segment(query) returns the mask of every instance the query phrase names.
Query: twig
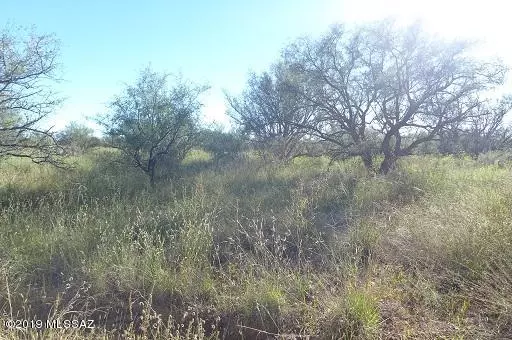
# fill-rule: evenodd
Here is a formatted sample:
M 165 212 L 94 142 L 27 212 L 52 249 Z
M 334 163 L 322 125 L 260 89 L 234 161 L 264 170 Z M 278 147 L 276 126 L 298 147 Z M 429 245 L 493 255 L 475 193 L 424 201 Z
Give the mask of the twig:
M 237 327 L 238 327 L 258 332 L 258 333 L 263 334 L 274 336 L 274 337 L 284 339 L 293 339 L 302 338 L 309 339 L 314 336 L 310 335 L 288 334 L 278 334 L 265 331 L 250 327 L 242 325 L 237 325 Z

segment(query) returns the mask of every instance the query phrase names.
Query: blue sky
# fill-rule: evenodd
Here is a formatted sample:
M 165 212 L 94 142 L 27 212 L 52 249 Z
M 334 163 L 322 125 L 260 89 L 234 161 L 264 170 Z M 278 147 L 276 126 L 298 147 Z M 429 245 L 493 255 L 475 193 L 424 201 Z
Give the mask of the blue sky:
M 185 78 L 201 83 L 208 83 L 212 89 L 202 98 L 204 105 L 203 112 L 206 122 L 226 123 L 223 89 L 235 94 L 242 90 L 249 71 L 263 71 L 278 58 L 280 51 L 285 45 L 301 35 L 310 34 L 315 35 L 325 31 L 335 22 L 358 23 L 393 16 L 405 23 L 421 18 L 428 30 L 447 36 L 474 37 L 487 41 L 486 47 L 481 49 L 482 53 L 501 56 L 505 62 L 512 66 L 512 56 L 508 25 L 508 2 L 499 0 L 469 1 L 360 0 L 356 1 L 328 0 L 269 0 L 247 1 L 238 0 L 200 1 L 112 1 L 3 0 L 0 16 L 0 28 L 8 23 L 26 26 L 34 25 L 39 33 L 54 33 L 61 43 L 62 83 L 55 88 L 67 98 L 63 105 L 49 120 L 58 129 L 75 120 L 89 124 L 85 118 L 105 111 L 107 102 L 123 89 L 123 83 L 131 83 L 136 79 L 138 71 L 149 64 L 155 71 L 182 73 Z

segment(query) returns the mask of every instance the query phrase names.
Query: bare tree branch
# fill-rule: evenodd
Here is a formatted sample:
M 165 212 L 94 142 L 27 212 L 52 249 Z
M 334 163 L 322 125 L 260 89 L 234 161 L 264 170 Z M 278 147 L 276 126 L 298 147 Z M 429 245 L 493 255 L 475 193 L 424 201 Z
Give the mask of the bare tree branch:
M 64 163 L 59 156 L 63 151 L 57 144 L 51 129 L 41 129 L 40 125 L 43 119 L 53 112 L 62 100 L 56 97 L 49 87 L 49 82 L 57 80 L 56 71 L 58 66 L 56 60 L 58 53 L 57 43 L 54 37 L 50 35 L 37 35 L 31 31 L 26 38 L 20 31 L 11 33 L 12 28 L 0 31 L 0 157 L 9 156 L 27 158 L 37 163 L 50 163 L 63 168 Z
M 376 25 L 362 26 L 350 33 L 340 26 L 334 27 L 329 34 L 318 40 L 302 39 L 288 47 L 284 54 L 285 61 L 298 73 L 302 83 L 290 86 L 315 108 L 313 118 L 305 122 L 294 121 L 294 125 L 319 138 L 339 146 L 339 153 L 360 155 L 370 170 L 374 153 L 384 153 L 384 159 L 378 171 L 386 174 L 400 156 L 409 154 L 421 144 L 435 139 L 448 125 L 467 122 L 474 118 L 489 115 L 480 109 L 485 102 L 481 97 L 487 91 L 502 83 L 507 69 L 501 64 L 482 61 L 467 55 L 468 44 L 460 41 L 444 42 L 425 34 L 419 25 L 414 25 L 405 30 L 397 30 L 391 22 L 386 21 Z M 405 143 L 404 134 L 408 137 Z

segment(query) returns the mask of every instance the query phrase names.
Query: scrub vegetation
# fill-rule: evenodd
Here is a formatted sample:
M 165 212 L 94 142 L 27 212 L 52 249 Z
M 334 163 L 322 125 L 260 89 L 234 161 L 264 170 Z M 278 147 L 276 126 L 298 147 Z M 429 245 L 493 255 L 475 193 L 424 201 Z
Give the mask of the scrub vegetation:
M 319 40 L 301 39 L 290 45 L 269 72 L 250 76 L 246 90 L 239 96 L 226 95 L 234 125 L 230 132 L 206 128 L 197 122 L 204 87 L 145 68 L 136 82 L 115 98 L 99 121 L 105 129 L 101 139 L 85 126 L 73 123 L 58 133 L 39 126 L 59 103 L 49 85 L 55 77 L 56 41 L 50 36 L 31 35 L 24 42 L 6 30 L 0 34 L 0 181 L 0 339 L 511 339 L 512 329 L 512 133 L 504 118 L 512 106 L 510 96 L 495 100 L 484 97 L 503 82 L 507 70 L 501 63 L 476 60 L 467 52 L 468 44 L 442 42 L 423 33 L 418 25 L 399 31 L 390 23 L 384 22 L 351 30 L 335 27 Z
M 294 337 L 363 339 L 382 338 L 506 338 L 512 335 L 512 266 L 512 178 L 510 163 L 503 167 L 466 158 L 413 156 L 400 161 L 398 170 L 387 175 L 369 176 L 359 159 L 330 162 L 325 158 L 301 157 L 287 164 L 268 164 L 249 154 L 244 161 L 219 165 L 205 151 L 193 150 L 184 160 L 181 172 L 151 188 L 141 172 L 105 160 L 116 156 L 111 150 L 98 148 L 76 158 L 73 172 L 11 159 L 2 163 L 0 237 L 1 260 L 0 303 L 3 319 L 95 319 L 95 329 L 2 330 L 2 338 L 36 338 L 40 332 L 45 338 L 119 337 L 136 338 L 252 338 Z

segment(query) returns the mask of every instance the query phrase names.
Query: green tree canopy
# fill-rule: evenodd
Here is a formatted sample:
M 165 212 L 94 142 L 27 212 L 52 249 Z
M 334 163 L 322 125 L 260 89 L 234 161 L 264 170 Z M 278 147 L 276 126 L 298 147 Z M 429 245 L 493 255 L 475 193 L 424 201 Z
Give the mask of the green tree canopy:
M 198 86 L 186 83 L 180 78 L 176 78 L 170 88 L 168 84 L 169 75 L 156 73 L 149 68 L 142 70 L 138 79 L 134 85 L 128 85 L 122 94 L 116 97 L 110 105 L 110 112 L 99 122 L 105 127 L 107 135 L 111 136 L 112 146 L 120 149 L 132 161 L 134 165 L 148 174 L 151 184 L 154 184 L 156 166 L 165 158 L 175 163 L 180 162 L 193 145 L 197 136 L 197 114 L 201 105 L 198 99 L 199 95 L 207 89 L 205 86 Z

